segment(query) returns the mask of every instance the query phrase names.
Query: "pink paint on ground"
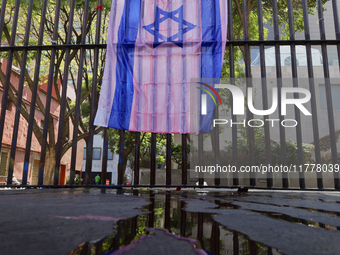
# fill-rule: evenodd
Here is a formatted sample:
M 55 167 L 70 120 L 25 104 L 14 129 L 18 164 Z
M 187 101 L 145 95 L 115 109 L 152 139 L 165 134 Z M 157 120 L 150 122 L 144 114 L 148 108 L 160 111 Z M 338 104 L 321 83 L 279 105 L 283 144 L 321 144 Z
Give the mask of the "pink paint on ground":
M 71 219 L 75 220 L 86 219 L 95 220 L 108 221 L 112 221 L 127 220 L 123 218 L 117 218 L 105 216 L 93 215 L 86 214 L 88 215 L 72 216 L 60 216 L 54 215 L 56 216 L 50 216 L 54 218 Z

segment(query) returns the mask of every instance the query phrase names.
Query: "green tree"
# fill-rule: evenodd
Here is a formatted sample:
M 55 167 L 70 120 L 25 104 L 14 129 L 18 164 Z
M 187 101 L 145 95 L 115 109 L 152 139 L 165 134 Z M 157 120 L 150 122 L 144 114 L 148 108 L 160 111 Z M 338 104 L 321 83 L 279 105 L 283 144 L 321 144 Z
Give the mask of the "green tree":
M 182 165 L 182 145 L 180 144 L 176 144 L 178 145 L 173 145 L 172 148 L 171 158 L 177 165 L 178 163 L 178 169 L 181 169 Z M 196 151 L 196 149 L 192 144 L 188 143 L 187 146 L 187 151 L 186 149 L 187 155 L 187 167 L 190 168 L 190 162 L 189 153 L 195 151 Z
M 136 132 L 126 131 L 125 132 L 124 149 L 123 166 L 124 172 L 129 162 L 130 162 L 132 168 L 135 161 L 134 155 L 136 142 Z M 150 148 L 151 140 L 151 133 L 141 133 L 140 138 L 140 158 L 137 160 L 140 160 L 140 166 L 146 168 L 150 167 L 150 160 L 151 146 Z M 165 162 L 165 157 L 166 153 L 165 149 L 166 143 L 166 134 L 156 134 L 156 164 L 159 165 Z M 120 131 L 115 129 L 108 129 L 109 147 L 113 153 L 119 153 Z
M 254 130 L 255 144 L 254 149 L 255 161 L 255 165 L 266 164 L 266 157 L 265 138 L 264 127 L 255 127 Z M 242 162 L 243 165 L 250 165 L 249 158 L 249 151 L 247 133 L 246 127 L 240 126 L 238 130 L 240 135 L 237 141 L 238 149 L 238 162 Z M 287 164 L 298 165 L 298 153 L 297 144 L 291 140 L 286 142 Z M 272 160 L 272 165 L 281 165 L 281 149 L 280 144 L 273 141 L 271 141 L 270 145 Z M 303 163 L 313 163 L 312 154 L 314 147 L 312 144 L 302 144 L 303 150 Z M 227 145 L 224 152 L 226 156 L 230 161 L 232 157 L 232 144 L 226 140 Z
M 247 21 L 248 29 L 246 32 L 249 40 L 259 40 L 259 22 L 258 24 L 259 17 L 258 13 L 257 0 L 246 0 L 247 10 L 246 14 L 243 13 L 243 0 L 232 0 L 233 33 L 232 37 L 227 39 L 236 41 L 240 40 L 244 40 L 244 14 Z M 277 0 L 278 18 L 278 25 L 282 32 L 282 39 L 286 40 L 290 38 L 289 27 L 288 5 L 287 0 Z M 235 78 L 245 78 L 245 64 L 246 56 L 250 61 L 250 49 L 248 57 L 246 55 L 244 46 L 235 46 L 234 49 L 234 59 L 233 59 L 235 71 Z M 302 1 L 298 0 L 292 0 L 293 12 L 293 20 L 295 33 L 304 31 L 304 22 Z M 262 5 L 262 20 L 264 24 L 274 25 L 273 14 L 273 0 L 265 0 L 261 1 Z M 229 51 L 227 47 L 225 54 L 224 63 L 222 71 L 222 78 L 231 78 L 230 69 Z M 229 91 L 225 89 L 221 89 L 219 92 L 227 111 L 230 109 L 231 101 L 231 95 Z M 317 13 L 317 1 L 311 0 L 307 0 L 307 12 L 312 15 Z M 267 40 L 268 30 L 264 26 L 263 30 L 264 32 L 264 40 Z M 254 139 L 247 139 L 248 142 L 252 143 L 256 146 Z M 250 77 L 246 78 L 252 78 L 252 71 L 250 68 Z M 322 0 L 323 5 L 329 0 Z M 248 121 L 249 116 L 246 116 Z M 249 137 L 248 132 L 246 137 Z
M 53 83 L 57 96 L 57 101 L 61 104 L 61 94 L 58 85 L 59 80 L 61 83 L 61 90 L 64 79 L 68 80 L 68 89 L 76 92 L 78 88 L 77 83 L 78 70 L 79 65 L 84 65 L 82 76 L 83 84 L 81 103 L 90 103 L 92 98 L 95 97 L 96 105 L 98 101 L 99 89 L 95 95 L 92 95 L 90 87 L 92 86 L 92 76 L 94 68 L 94 49 L 87 49 L 84 63 L 80 63 L 79 58 L 80 49 L 72 49 L 70 53 L 70 61 L 65 64 L 65 59 L 66 49 L 58 49 L 56 54 L 55 63 L 55 70 Z M 87 24 L 82 24 L 84 14 L 84 0 L 76 0 L 74 19 L 72 27 L 72 44 L 80 44 L 82 36 L 83 26 L 86 25 L 86 43 L 94 43 L 95 39 L 97 15 L 97 10 L 98 0 L 90 0 L 88 18 Z M 48 138 L 45 167 L 44 184 L 52 184 L 55 166 L 56 148 L 57 143 L 56 138 L 55 125 L 53 118 L 49 118 Z M 63 129 L 62 150 L 62 156 L 71 148 L 73 140 L 73 128 L 75 120 L 75 105 L 68 101 L 64 118 L 65 124 Z M 58 44 L 66 44 L 70 17 L 70 1 L 62 0 L 60 13 L 58 35 Z M 48 2 L 44 27 L 43 45 L 50 45 L 53 38 L 54 20 L 55 15 L 56 1 L 52 0 Z M 37 45 L 38 43 L 42 5 L 42 1 L 34 1 L 31 29 L 30 34 L 29 45 Z M 29 0 L 21 1 L 20 8 L 16 39 L 16 45 L 23 45 Z M 14 0 L 9 0 L 7 4 L 6 9 L 4 32 L 2 36 L 2 44 L 9 44 L 11 35 L 15 2 Z M 26 82 L 25 85 L 32 91 L 34 82 L 33 81 L 37 51 L 29 51 L 25 75 Z M 103 1 L 102 21 L 101 36 L 100 43 L 105 43 L 107 36 L 107 30 L 111 1 Z M 77 140 L 83 139 L 88 143 L 89 131 L 88 119 L 89 113 L 87 108 L 81 107 L 87 117 L 83 118 L 81 114 Z M 42 53 L 42 58 L 39 72 L 40 82 L 44 80 L 48 77 L 51 54 L 51 50 L 44 50 Z M 99 65 L 97 77 L 97 86 L 100 87 L 102 80 L 106 49 L 101 49 L 99 53 Z M 35 120 L 33 129 L 33 133 L 41 145 L 42 141 L 42 131 Z M 12 102 L 17 103 L 17 92 L 14 86 L 10 84 L 9 96 Z M 45 113 L 44 99 L 38 96 L 36 110 Z M 28 122 L 30 113 L 26 105 L 22 104 L 21 110 L 21 114 Z M 22 61 L 22 52 L 14 52 L 14 64 L 21 65 Z M 3 85 L 5 83 L 6 75 L 0 70 L 0 80 Z M 64 65 L 68 68 L 69 75 L 66 78 L 64 74 Z M 102 128 L 96 127 L 95 133 L 101 132 Z M 1 53 L 0 57 L 7 58 L 7 53 Z M 89 105 L 91 108 L 96 106 Z
M 248 29 L 246 32 L 250 40 L 259 40 L 259 33 L 257 0 L 246 0 L 247 9 L 246 18 L 248 25 Z M 240 40 L 244 39 L 244 15 L 242 11 L 243 5 L 242 7 L 243 0 L 234 0 L 232 4 L 233 6 L 233 40 Z M 288 8 L 287 0 L 277 0 L 278 14 L 278 26 L 282 29 L 283 39 L 289 39 Z M 294 29 L 296 32 L 300 32 L 304 31 L 304 25 L 302 1 L 292 0 L 293 12 Z M 263 23 L 271 25 L 274 25 L 273 16 L 273 7 L 272 0 L 262 0 Z M 307 0 L 307 10 L 309 14 L 316 14 L 317 10 L 317 1 L 311 0 Z M 236 49 L 241 51 L 242 55 L 236 51 L 235 56 L 235 63 L 239 63 L 241 56 L 245 59 L 245 51 L 243 46 L 241 46 Z M 231 77 L 228 75 L 229 69 L 229 56 L 227 50 L 225 59 L 226 65 L 223 74 L 227 77 Z M 267 39 L 268 30 L 264 28 L 264 39 Z M 324 5 L 328 0 L 322 0 Z M 238 72 L 238 68 L 236 65 L 236 75 Z M 239 72 L 241 77 L 243 72 Z
M 62 84 L 64 79 L 71 80 L 71 85 L 76 92 L 77 88 L 76 79 L 78 72 L 79 60 L 79 49 L 72 49 L 69 63 L 65 63 L 66 49 L 59 49 L 57 53 L 55 64 L 54 88 L 57 93 L 57 100 L 61 103 L 60 93 L 58 85 L 58 79 Z M 53 119 L 49 120 L 49 138 L 47 148 L 44 184 L 51 184 L 54 171 L 56 147 L 55 133 Z M 82 75 L 83 83 L 86 93 L 82 95 L 81 102 L 90 104 L 92 96 L 96 97 L 96 105 L 99 92 L 95 95 L 91 95 L 90 87 L 92 80 L 91 75 L 94 69 L 93 60 L 94 50 L 88 49 L 86 53 L 86 58 Z M 74 121 L 75 106 L 68 103 L 66 110 L 62 144 L 62 156 L 72 147 L 72 125 Z M 246 17 L 249 25 L 247 33 L 250 39 L 258 39 L 258 27 L 257 0 L 248 0 Z M 76 10 L 72 28 L 73 34 L 72 43 L 77 44 L 81 43 L 84 9 L 84 0 L 76 0 Z M 239 40 L 243 38 L 243 23 L 242 0 L 233 0 L 233 23 L 234 29 L 233 40 Z M 65 44 L 68 30 L 69 14 L 69 1 L 62 0 L 58 37 L 58 44 Z M 56 0 L 50 0 L 47 9 L 43 45 L 50 45 L 53 36 L 55 8 Z M 39 35 L 42 1 L 34 1 L 34 6 L 30 37 L 29 45 L 37 45 Z M 97 0 L 90 0 L 90 6 L 86 28 L 87 43 L 94 43 L 97 14 Z M 16 45 L 23 45 L 28 5 L 29 0 L 21 0 L 20 15 L 18 25 Z M 10 41 L 15 1 L 9 0 L 6 9 L 4 32 L 2 36 L 2 43 Z M 36 51 L 30 51 L 28 55 L 28 61 L 25 74 L 26 84 L 32 91 Z M 279 24 L 283 31 L 287 32 L 289 28 L 287 23 L 288 15 L 287 0 L 278 0 Z M 296 31 L 303 31 L 302 5 L 300 1 L 293 0 L 294 23 Z M 101 43 L 106 42 L 107 28 L 111 1 L 104 0 L 103 3 Z M 41 63 L 40 74 L 40 80 L 45 79 L 48 75 L 51 54 L 50 50 L 44 50 Z M 238 76 L 244 76 L 243 68 L 244 48 L 241 46 L 236 49 L 235 55 L 236 71 Z M 87 142 L 89 134 L 88 125 L 88 117 L 81 117 L 77 141 L 83 139 Z M 267 0 L 263 1 L 263 21 L 272 24 L 272 1 Z M 102 81 L 105 58 L 105 49 L 100 51 L 99 67 L 97 81 L 99 87 Z M 227 49 L 222 77 L 229 77 L 229 61 Z M 33 131 L 40 144 L 42 141 L 42 131 L 35 121 Z M 308 12 L 312 14 L 316 12 L 317 5 L 316 1 L 308 0 Z M 12 84 L 8 95 L 13 102 L 17 103 L 17 92 Z M 25 120 L 29 120 L 29 111 L 26 106 L 22 104 L 21 113 Z M 45 107 L 42 99 L 38 97 L 37 102 L 37 109 L 45 114 Z M 132 142 L 126 145 L 126 149 L 129 153 L 126 157 L 131 154 L 131 150 L 134 146 L 132 135 L 127 133 L 127 138 L 131 137 Z M 14 59 L 16 64 L 21 65 L 22 59 L 20 52 L 14 52 Z M 0 81 L 4 84 L 6 77 L 0 68 Z M 69 72 L 68 78 L 64 76 L 64 65 L 68 66 Z M 96 128 L 95 133 L 101 132 L 101 128 Z M 7 57 L 5 53 L 1 53 L 1 57 Z M 83 106 L 81 111 L 87 111 Z M 116 144 L 111 147 L 115 148 Z

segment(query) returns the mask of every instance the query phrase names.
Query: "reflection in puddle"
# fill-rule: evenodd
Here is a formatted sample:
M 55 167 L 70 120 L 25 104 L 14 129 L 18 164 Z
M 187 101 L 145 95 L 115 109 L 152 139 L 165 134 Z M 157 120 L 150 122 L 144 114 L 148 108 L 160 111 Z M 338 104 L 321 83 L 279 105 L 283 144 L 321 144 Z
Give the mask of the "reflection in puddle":
M 181 238 L 188 238 L 195 239 L 192 247 L 196 247 L 195 254 L 275 254 L 279 254 L 276 250 L 249 240 L 246 236 L 234 231 L 230 231 L 213 220 L 211 213 L 206 213 L 188 212 L 182 209 L 187 205 L 183 200 L 187 198 L 186 193 L 174 192 L 167 191 L 154 193 L 154 191 L 142 192 L 138 192 L 134 191 L 134 194 L 145 198 L 151 203 L 142 209 L 150 213 L 141 215 L 125 220 L 121 220 L 117 221 L 114 227 L 114 234 L 99 240 L 80 244 L 76 249 L 72 251 L 69 255 L 84 254 L 124 254 L 126 250 L 121 248 L 134 244 L 144 241 L 136 241 L 144 238 L 148 235 L 153 235 L 151 228 L 163 229 L 169 233 Z M 214 202 L 219 209 L 236 208 L 228 203 L 215 200 L 210 202 Z

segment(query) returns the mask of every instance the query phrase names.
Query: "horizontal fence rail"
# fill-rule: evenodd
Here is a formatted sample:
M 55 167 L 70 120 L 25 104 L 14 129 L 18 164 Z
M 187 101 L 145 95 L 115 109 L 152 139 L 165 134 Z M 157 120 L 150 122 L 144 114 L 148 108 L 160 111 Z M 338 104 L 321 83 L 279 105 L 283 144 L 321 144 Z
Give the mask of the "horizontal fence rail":
M 1 5 L 0 22 L 0 55 L 1 61 L 0 86 L 1 106 L 0 129 L 0 181 L 1 187 L 51 187 L 56 188 L 95 187 L 120 189 L 124 187 L 155 188 L 238 188 L 243 191 L 252 188 L 260 189 L 321 190 L 335 191 L 340 189 L 339 172 L 333 172 L 332 186 L 326 185 L 323 173 L 317 171 L 313 180 L 314 186 L 307 183 L 305 171 L 298 172 L 298 185 L 291 186 L 288 173 L 282 173 L 278 185 L 272 172 L 266 173 L 262 187 L 254 173 L 250 173 L 248 178 L 242 180 L 236 171 L 226 181 L 223 176 L 216 172 L 211 183 L 201 174 L 191 180 L 189 173 L 193 166 L 189 163 L 190 135 L 182 134 L 175 139 L 173 134 L 164 134 L 161 138 L 156 134 L 109 130 L 94 125 L 104 70 L 110 6 L 103 5 L 103 1 L 84 0 L 80 6 L 75 0 L 67 1 L 56 0 L 54 4 L 47 1 L 3 1 Z M 337 150 L 337 142 L 339 134 L 336 112 L 333 101 L 331 78 L 339 79 L 340 47 L 340 31 L 337 0 L 325 1 L 317 0 L 313 8 L 306 0 L 298 2 L 287 0 L 283 6 L 279 6 L 276 0 L 271 3 L 259 0 L 250 5 L 248 0 L 228 1 L 227 19 L 228 26 L 225 61 L 222 74 L 232 84 L 236 84 L 238 78 L 246 78 L 246 88 L 253 88 L 252 79 L 257 71 L 261 82 L 261 103 L 264 110 L 270 108 L 269 86 L 267 78 L 277 78 L 278 94 L 278 110 L 280 123 L 285 120 L 281 107 L 281 88 L 285 87 L 282 78 L 292 79 L 293 88 L 299 88 L 300 69 L 297 55 L 298 46 L 305 46 L 306 75 L 309 79 L 311 122 L 314 151 L 313 163 L 317 165 L 325 164 L 320 125 L 327 125 L 328 130 L 330 159 L 327 164 L 338 165 L 340 157 Z M 242 166 L 239 128 L 234 124 L 230 130 L 231 156 L 229 162 L 232 166 Z M 264 122 L 263 131 L 264 163 L 270 165 L 275 161 L 271 145 L 273 132 L 267 116 L 263 116 Z M 245 131 L 247 136 L 246 157 L 250 165 L 256 165 L 256 131 L 248 126 Z M 280 124 L 277 142 L 280 147 L 279 160 L 283 166 L 289 166 L 286 129 Z M 304 166 L 304 130 L 301 124 L 294 128 L 297 163 Z M 223 129 L 214 128 L 210 138 L 214 141 L 213 157 L 214 163 L 220 165 L 224 157 L 220 150 L 224 145 L 218 141 Z M 327 115 L 321 116 L 315 77 L 324 79 Z M 101 165 L 100 182 L 93 186 L 94 150 L 96 146 L 101 146 L 100 155 Z M 207 141 L 204 134 L 199 134 L 197 148 L 198 165 L 205 165 Z M 330 74 L 329 50 L 335 47 L 338 60 L 336 74 Z M 289 76 L 285 73 L 288 69 L 282 67 L 282 46 L 289 46 Z M 271 70 L 275 74 L 270 76 L 266 59 L 267 49 L 276 49 L 273 57 L 275 64 Z M 107 182 L 110 162 L 115 156 L 120 157 L 112 172 L 115 176 L 116 183 Z M 157 183 L 159 153 L 163 153 L 164 182 Z M 317 72 L 313 63 L 313 52 L 320 48 L 322 69 Z M 331 10 L 334 32 L 325 26 L 325 12 Z M 319 29 L 316 39 L 309 20 L 317 16 Z M 180 153 L 178 164 L 180 171 L 179 176 L 173 170 L 175 153 Z M 132 169 L 131 184 L 126 179 L 125 170 L 128 165 Z M 300 110 L 295 106 L 294 113 L 297 123 L 301 122 Z M 253 64 L 253 52 L 257 52 L 259 61 L 256 70 Z M 141 181 L 145 164 L 150 168 L 149 175 Z M 79 167 L 83 161 L 83 143 L 86 144 L 84 171 Z M 102 145 L 95 145 L 95 137 L 100 134 Z M 248 109 L 246 118 L 254 119 L 253 113 Z M 231 112 L 235 111 L 232 97 L 229 102 Z M 214 118 L 219 120 L 219 110 L 216 106 Z M 327 117 L 327 123 L 320 124 L 320 117 Z M 235 124 L 239 118 L 232 114 L 231 119 Z M 181 150 L 177 152 L 175 142 L 181 145 Z M 303 19 L 303 24 L 297 23 L 296 18 Z M 300 98 L 295 92 L 294 99 Z M 147 178 L 148 184 L 143 184 Z

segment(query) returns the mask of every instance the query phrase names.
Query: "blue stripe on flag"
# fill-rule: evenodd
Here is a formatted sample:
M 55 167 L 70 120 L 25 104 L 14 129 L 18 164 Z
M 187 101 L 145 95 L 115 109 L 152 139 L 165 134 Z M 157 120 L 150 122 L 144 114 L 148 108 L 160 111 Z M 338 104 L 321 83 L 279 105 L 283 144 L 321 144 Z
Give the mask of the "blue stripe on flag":
M 202 24 L 202 28 L 201 71 L 201 78 L 220 78 L 221 74 L 222 66 L 222 39 L 221 26 L 220 7 L 219 0 L 201 0 Z M 209 97 L 207 97 L 207 115 L 201 115 L 200 124 L 200 132 L 210 132 L 212 126 L 213 114 L 215 106 L 213 100 Z M 215 84 L 210 84 L 213 86 Z
M 140 18 L 141 0 L 126 0 L 122 17 L 118 33 L 117 52 L 116 84 L 115 93 L 108 126 L 114 128 L 125 130 L 129 129 L 134 91 L 133 80 L 133 73 L 135 49 L 135 44 L 138 32 Z

